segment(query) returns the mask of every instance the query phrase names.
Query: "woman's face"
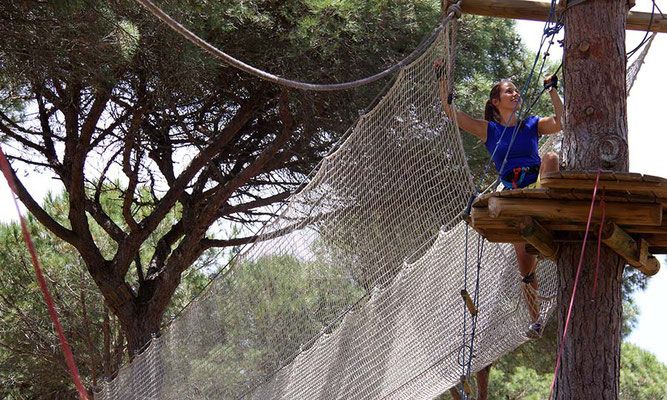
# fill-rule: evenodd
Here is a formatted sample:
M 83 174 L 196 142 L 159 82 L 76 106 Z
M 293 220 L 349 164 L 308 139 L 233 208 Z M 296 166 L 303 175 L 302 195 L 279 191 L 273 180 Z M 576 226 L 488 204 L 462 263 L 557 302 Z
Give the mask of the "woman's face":
M 519 92 L 513 83 L 509 82 L 503 82 L 500 86 L 500 91 L 498 99 L 493 99 L 492 102 L 499 110 L 503 109 L 511 111 L 516 107 L 520 106 L 522 100 Z

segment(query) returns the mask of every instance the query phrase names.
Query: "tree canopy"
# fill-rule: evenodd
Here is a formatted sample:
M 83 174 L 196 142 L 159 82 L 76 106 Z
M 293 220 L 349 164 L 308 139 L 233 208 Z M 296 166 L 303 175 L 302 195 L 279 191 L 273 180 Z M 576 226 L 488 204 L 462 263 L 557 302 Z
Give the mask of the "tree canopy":
M 183 274 L 208 249 L 239 245 L 252 240 L 252 235 L 231 237 L 214 232 L 219 224 L 261 224 L 301 183 L 385 82 L 355 90 L 331 94 L 292 91 L 258 80 L 216 61 L 182 39 L 134 3 L 91 0 L 70 0 L 61 2 L 5 2 L 0 7 L 0 71 L 3 96 L 20 102 L 21 109 L 5 107 L 0 115 L 0 131 L 18 183 L 20 200 L 51 232 L 77 249 L 90 275 L 119 321 L 132 348 L 140 348 L 158 328 L 161 317 Z M 308 81 L 337 82 L 359 78 L 381 70 L 407 55 L 437 22 L 441 11 L 439 1 L 332 1 L 292 0 L 283 2 L 221 2 L 187 3 L 163 0 L 159 5 L 202 37 L 236 57 L 275 74 Z M 512 73 L 520 59 L 520 44 L 510 22 L 465 17 L 460 38 L 461 79 Z M 32 198 L 20 173 L 34 170 L 55 175 L 69 195 L 61 217 L 48 212 Z M 91 231 L 99 225 L 112 243 L 105 249 Z M 105 202 L 101 200 L 109 189 L 122 192 L 117 201 Z M 491 56 L 492 69 L 478 61 Z M 158 238 L 154 235 L 159 226 L 168 227 Z
M 0 397 L 10 399 L 37 398 L 73 398 L 76 393 L 47 309 L 35 278 L 30 258 L 18 223 L 0 224 L 0 287 Z M 127 359 L 125 336 L 117 319 L 109 310 L 94 283 L 82 267 L 82 260 L 76 249 L 47 231 L 34 217 L 28 216 L 27 223 L 62 325 L 86 387 L 97 385 L 106 377 L 112 376 Z M 200 259 L 183 281 L 166 311 L 162 322 L 167 323 L 194 295 L 200 292 L 209 279 L 202 271 L 211 266 L 211 256 Z M 48 196 L 43 208 L 57 216 L 67 204 L 67 196 Z M 92 232 L 97 237 L 101 246 L 112 250 L 113 244 L 97 226 Z M 110 201 L 107 193 L 102 201 Z

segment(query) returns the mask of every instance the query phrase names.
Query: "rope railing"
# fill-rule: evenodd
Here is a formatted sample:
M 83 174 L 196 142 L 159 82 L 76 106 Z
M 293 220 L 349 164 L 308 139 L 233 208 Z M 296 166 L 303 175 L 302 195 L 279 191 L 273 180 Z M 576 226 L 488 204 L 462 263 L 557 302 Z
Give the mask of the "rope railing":
M 438 36 L 452 18 L 457 18 L 461 15 L 460 0 L 449 7 L 450 12 L 445 17 L 433 33 L 405 58 L 396 64 L 378 73 L 368 77 L 348 82 L 331 84 L 322 84 L 302 82 L 281 77 L 259 69 L 231 56 L 217 48 L 188 29 L 174 19 L 150 0 L 135 0 L 174 31 L 211 55 L 232 66 L 259 78 L 281 85 L 301 90 L 316 91 L 334 91 L 351 89 L 372 83 L 397 71 L 409 64 L 421 54 Z

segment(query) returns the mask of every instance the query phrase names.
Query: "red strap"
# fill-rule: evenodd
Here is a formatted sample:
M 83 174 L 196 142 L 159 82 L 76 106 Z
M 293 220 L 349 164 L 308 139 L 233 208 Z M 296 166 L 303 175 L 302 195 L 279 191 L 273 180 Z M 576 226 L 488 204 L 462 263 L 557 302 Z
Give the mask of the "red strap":
M 596 265 L 592 294 L 592 297 L 595 298 L 596 290 L 597 286 L 598 276 L 600 261 L 601 239 L 602 235 L 602 231 L 605 220 L 605 216 L 606 212 L 604 197 L 605 193 L 605 189 L 603 187 L 600 203 L 601 208 L 602 212 L 601 221 L 598 234 L 597 254 Z
M 584 255 L 586 244 L 595 203 L 596 196 L 600 177 L 601 169 L 598 169 L 596 181 L 592 198 L 586 229 L 577 270 L 572 294 L 566 319 L 563 333 L 560 345 L 555 369 L 552 381 L 548 398 L 550 400 L 553 392 L 558 369 L 560 365 L 564 344 L 568 329 L 569 323 L 573 308 L 573 305 Z
M 513 176 L 512 185 L 514 189 L 518 188 L 517 184 L 515 183 L 518 181 L 519 177 L 519 175 L 522 171 L 522 169 L 518 167 L 513 169 Z
M 87 400 L 87 393 L 81 382 L 78 371 L 71 352 L 58 319 L 47 285 L 42 273 L 32 240 L 24 219 L 20 211 L 16 198 L 16 196 L 12 195 L 19 217 L 23 235 L 31 256 L 34 269 L 41 289 L 44 295 L 47 306 L 57 333 L 72 377 L 81 400 Z M 0 146 L 0 167 L 13 193 L 17 193 L 16 186 L 11 173 L 8 161 Z

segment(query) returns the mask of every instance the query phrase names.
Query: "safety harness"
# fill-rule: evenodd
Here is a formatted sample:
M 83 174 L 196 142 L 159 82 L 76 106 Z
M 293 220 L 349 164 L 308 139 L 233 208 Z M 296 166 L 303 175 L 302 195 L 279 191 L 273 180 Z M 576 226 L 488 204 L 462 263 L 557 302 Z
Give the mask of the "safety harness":
M 518 167 L 514 168 L 503 175 L 501 181 L 505 187 L 511 189 L 515 189 L 526 186 L 533 183 L 537 180 L 537 175 L 539 172 L 540 165 L 533 165 L 535 166 L 522 167 Z M 531 178 L 533 177 L 536 179 L 524 185 L 526 178 Z

